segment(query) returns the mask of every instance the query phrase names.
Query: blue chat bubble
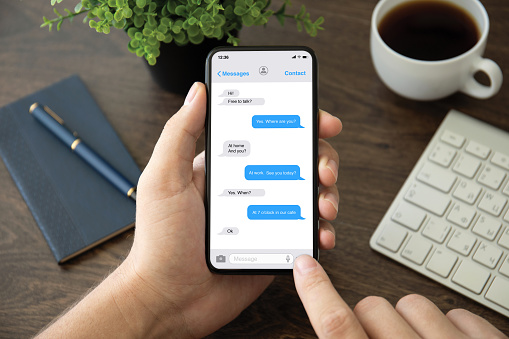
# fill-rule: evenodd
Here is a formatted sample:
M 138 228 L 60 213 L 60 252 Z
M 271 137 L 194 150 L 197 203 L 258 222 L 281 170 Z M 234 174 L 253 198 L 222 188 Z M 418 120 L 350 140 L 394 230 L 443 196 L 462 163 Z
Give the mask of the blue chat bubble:
M 249 165 L 245 167 L 245 179 L 248 180 L 306 180 L 300 177 L 300 167 L 297 165 Z
M 247 215 L 250 220 L 302 220 L 306 219 L 301 216 L 301 209 L 299 205 L 248 205 Z
M 300 125 L 300 115 L 254 115 L 252 118 L 252 127 L 255 128 L 305 128 Z

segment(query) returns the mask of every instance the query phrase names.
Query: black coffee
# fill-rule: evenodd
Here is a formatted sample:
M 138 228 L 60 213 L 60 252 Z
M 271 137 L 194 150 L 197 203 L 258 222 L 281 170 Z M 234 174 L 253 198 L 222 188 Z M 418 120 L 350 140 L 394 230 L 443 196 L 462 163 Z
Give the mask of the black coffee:
M 477 42 L 480 35 L 475 21 L 467 12 L 453 4 L 440 1 L 426 0 L 408 2 L 400 5 L 391 10 L 381 21 L 378 28 L 381 37 L 387 45 L 395 51 L 410 58 L 429 61 L 443 60 L 455 57 L 471 49 Z

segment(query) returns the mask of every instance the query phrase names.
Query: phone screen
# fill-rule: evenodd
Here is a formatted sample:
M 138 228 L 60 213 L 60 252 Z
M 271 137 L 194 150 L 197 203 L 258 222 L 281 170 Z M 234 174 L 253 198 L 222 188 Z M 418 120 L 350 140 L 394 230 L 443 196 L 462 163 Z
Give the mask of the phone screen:
M 318 228 L 317 195 L 317 115 L 316 60 L 313 52 L 307 48 L 288 48 L 259 49 L 239 48 L 224 48 L 212 51 L 207 60 L 207 81 L 209 97 L 207 123 L 207 259 L 210 270 L 222 273 L 288 272 L 292 269 L 295 258 L 304 253 L 318 258 L 317 240 Z

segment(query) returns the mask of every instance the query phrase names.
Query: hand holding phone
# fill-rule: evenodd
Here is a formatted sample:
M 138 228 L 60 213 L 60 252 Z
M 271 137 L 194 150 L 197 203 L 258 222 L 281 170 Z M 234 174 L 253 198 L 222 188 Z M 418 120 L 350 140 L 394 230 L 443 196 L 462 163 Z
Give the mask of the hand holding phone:
M 206 196 L 207 216 L 206 254 L 208 266 L 213 272 L 231 274 L 271 274 L 291 272 L 295 258 L 305 253 L 318 259 L 318 231 L 317 124 L 317 62 L 313 51 L 304 47 L 280 47 L 234 48 L 213 49 L 207 60 L 207 82 L 209 99 L 206 131 L 207 135 L 207 192 Z

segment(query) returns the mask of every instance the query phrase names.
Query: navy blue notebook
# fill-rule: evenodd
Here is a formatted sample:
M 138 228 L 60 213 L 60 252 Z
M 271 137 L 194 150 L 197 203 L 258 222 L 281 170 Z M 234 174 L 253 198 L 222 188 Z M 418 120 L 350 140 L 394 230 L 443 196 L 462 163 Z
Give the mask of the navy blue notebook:
M 75 75 L 19 100 L 0 109 L 0 155 L 33 215 L 39 227 L 58 263 L 62 263 L 79 254 L 132 227 L 135 219 L 135 202 L 117 190 L 32 117 L 28 112 L 32 103 L 38 102 L 49 107 L 59 115 L 70 129 L 78 132 L 81 139 L 133 183 L 137 183 L 141 172 L 79 77 Z

